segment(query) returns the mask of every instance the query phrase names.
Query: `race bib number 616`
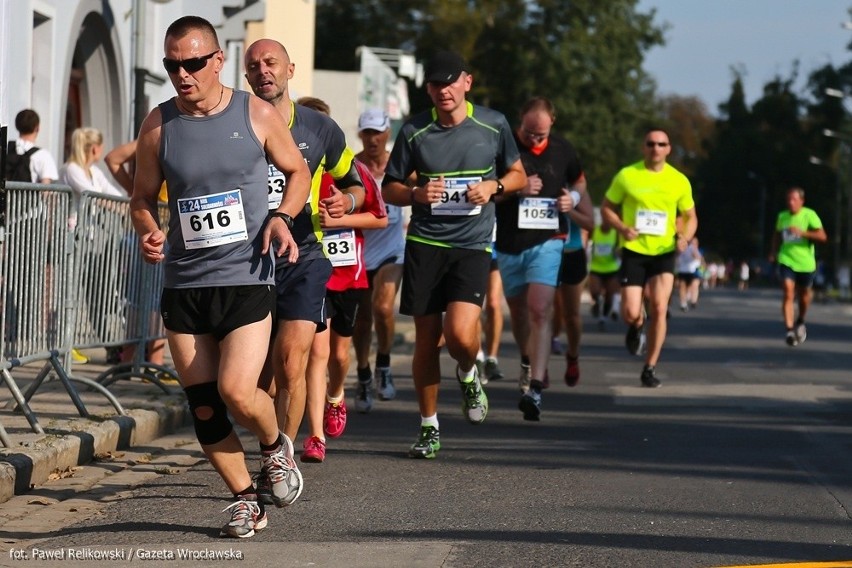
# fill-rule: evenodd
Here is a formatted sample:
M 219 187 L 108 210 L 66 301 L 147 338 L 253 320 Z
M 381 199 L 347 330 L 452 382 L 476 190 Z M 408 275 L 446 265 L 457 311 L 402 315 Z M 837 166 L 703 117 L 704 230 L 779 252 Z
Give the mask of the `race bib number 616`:
M 192 198 L 178 199 L 177 203 L 180 222 L 185 248 L 188 250 L 213 247 L 248 239 L 246 223 L 240 188 L 222 193 Z

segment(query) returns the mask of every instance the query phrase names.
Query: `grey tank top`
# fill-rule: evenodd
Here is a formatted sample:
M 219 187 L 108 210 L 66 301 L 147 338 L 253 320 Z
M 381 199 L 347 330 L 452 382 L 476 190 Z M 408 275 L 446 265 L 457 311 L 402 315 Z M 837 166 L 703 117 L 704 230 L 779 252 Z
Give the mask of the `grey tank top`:
M 249 117 L 249 93 L 235 90 L 228 106 L 223 112 L 210 116 L 198 117 L 181 114 L 173 98 L 159 105 L 162 117 L 160 161 L 167 185 L 169 202 L 169 217 L 164 282 L 165 288 L 193 288 L 219 286 L 261 285 L 274 283 L 274 264 L 272 253 L 261 255 L 262 233 L 267 217 L 267 164 L 263 147 L 254 134 Z

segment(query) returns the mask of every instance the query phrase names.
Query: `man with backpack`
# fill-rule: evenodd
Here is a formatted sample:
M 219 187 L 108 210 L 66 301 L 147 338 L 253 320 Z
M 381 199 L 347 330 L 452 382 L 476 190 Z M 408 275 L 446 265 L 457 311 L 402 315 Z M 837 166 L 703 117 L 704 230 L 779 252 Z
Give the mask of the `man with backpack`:
M 8 147 L 5 177 L 6 181 L 16 181 L 36 183 L 52 183 L 58 179 L 58 172 L 55 160 L 48 151 L 34 145 L 39 132 L 40 122 L 38 114 L 33 109 L 25 109 L 18 113 L 15 120 L 15 126 L 19 133 L 18 139 L 9 142 Z

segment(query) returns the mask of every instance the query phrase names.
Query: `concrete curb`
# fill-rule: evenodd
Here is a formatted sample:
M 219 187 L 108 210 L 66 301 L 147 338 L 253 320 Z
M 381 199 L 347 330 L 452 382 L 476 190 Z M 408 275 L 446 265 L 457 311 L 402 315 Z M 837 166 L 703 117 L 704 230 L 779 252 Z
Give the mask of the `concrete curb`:
M 45 428 L 46 435 L 33 442 L 29 442 L 0 454 L 0 504 L 17 495 L 27 493 L 33 487 L 45 483 L 54 472 L 90 463 L 97 454 L 141 446 L 192 423 L 182 393 L 163 398 L 155 407 L 127 409 L 127 416 L 112 416 L 104 419 L 92 418 L 76 418 L 52 421 L 50 428 Z

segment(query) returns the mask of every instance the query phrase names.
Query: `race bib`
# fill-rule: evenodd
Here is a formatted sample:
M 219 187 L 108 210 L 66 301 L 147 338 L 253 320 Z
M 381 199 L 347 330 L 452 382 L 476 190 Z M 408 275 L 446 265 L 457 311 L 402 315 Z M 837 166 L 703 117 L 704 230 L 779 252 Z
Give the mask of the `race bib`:
M 523 229 L 550 229 L 557 230 L 559 227 L 559 218 L 556 198 L 525 197 L 519 200 L 518 221 L 518 228 Z
M 661 236 L 665 235 L 667 228 L 667 213 L 664 211 L 657 211 L 645 209 L 639 209 L 636 213 L 636 230 L 641 234 Z
M 235 242 L 248 240 L 242 197 L 240 188 L 230 191 L 201 197 L 181 199 L 177 200 L 178 210 L 185 248 L 189 250 L 213 247 Z
M 432 215 L 442 215 L 465 216 L 479 215 L 481 211 L 481 206 L 472 204 L 468 200 L 467 196 L 468 188 L 468 184 L 480 182 L 482 177 L 475 177 L 471 178 L 444 178 L 444 191 L 439 202 L 431 204 L 431 211 Z
M 784 243 L 796 243 L 801 242 L 804 240 L 801 236 L 794 233 L 788 228 L 785 228 L 782 233 L 782 239 Z
M 276 210 L 283 199 L 286 189 L 286 179 L 283 173 L 278 170 L 274 165 L 268 164 L 268 210 Z M 306 202 L 310 204 L 310 191 Z
M 609 243 L 593 243 L 593 249 L 594 255 L 602 257 L 611 255 L 613 251 L 613 245 Z
M 322 240 L 322 245 L 326 255 L 334 267 L 350 266 L 357 264 L 357 256 L 355 234 L 354 230 L 350 229 L 342 229 L 340 230 L 331 230 L 324 232 Z

